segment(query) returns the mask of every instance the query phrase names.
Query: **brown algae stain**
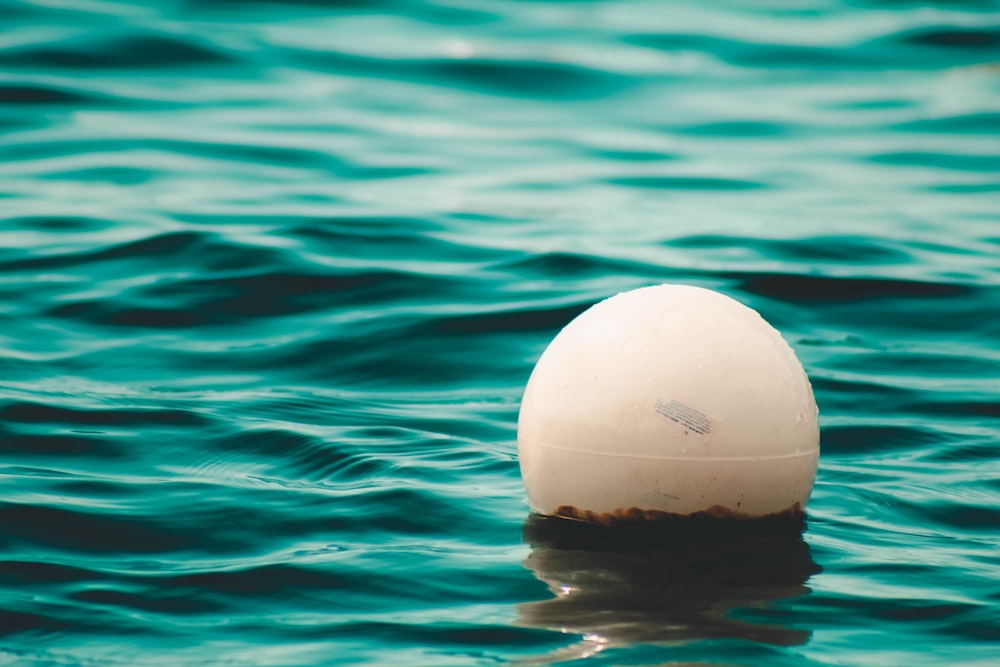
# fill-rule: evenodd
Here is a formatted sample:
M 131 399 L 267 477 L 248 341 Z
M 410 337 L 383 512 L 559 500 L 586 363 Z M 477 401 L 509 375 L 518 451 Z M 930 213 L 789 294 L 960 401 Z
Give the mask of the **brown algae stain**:
M 658 522 L 678 523 L 714 521 L 727 521 L 798 524 L 804 521 L 805 515 L 800 503 L 796 503 L 783 511 L 761 516 L 754 516 L 718 505 L 690 514 L 680 514 L 654 510 L 647 510 L 634 507 L 619 509 L 606 513 L 599 513 L 588 510 L 582 510 L 570 505 L 562 505 L 557 508 L 554 515 L 562 518 L 605 526 L 621 526 L 647 524 Z

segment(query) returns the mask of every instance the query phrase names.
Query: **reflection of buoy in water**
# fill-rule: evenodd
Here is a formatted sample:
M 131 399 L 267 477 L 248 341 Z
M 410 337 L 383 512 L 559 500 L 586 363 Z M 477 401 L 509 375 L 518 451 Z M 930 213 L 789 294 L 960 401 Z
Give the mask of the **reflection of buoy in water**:
M 538 513 L 607 524 L 626 523 L 679 516 L 731 518 L 801 517 L 812 488 L 819 455 L 818 413 L 810 383 L 790 346 L 755 311 L 722 294 L 692 286 L 662 285 L 625 292 L 594 305 L 567 325 L 542 354 L 527 384 L 519 415 L 518 442 L 520 464 L 531 507 Z
M 555 594 L 550 598 L 517 604 L 518 620 L 526 626 L 549 628 L 584 636 L 582 641 L 559 649 L 547 657 L 568 660 L 594 654 L 609 647 L 658 642 L 683 642 L 702 639 L 737 639 L 782 646 L 804 645 L 812 634 L 795 611 L 771 603 L 806 595 L 808 578 L 820 570 L 800 533 L 781 524 L 742 522 L 729 524 L 724 532 L 698 522 L 677 523 L 672 531 L 660 530 L 660 523 L 610 528 L 531 514 L 524 524 L 523 539 L 532 549 L 523 564 Z

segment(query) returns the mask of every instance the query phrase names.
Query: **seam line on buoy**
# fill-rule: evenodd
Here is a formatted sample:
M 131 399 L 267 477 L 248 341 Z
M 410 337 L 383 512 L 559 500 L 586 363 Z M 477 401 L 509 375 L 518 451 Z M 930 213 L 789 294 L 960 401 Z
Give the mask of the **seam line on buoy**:
M 819 455 L 820 449 L 815 449 L 785 454 L 762 456 L 730 457 L 705 457 L 683 456 L 661 456 L 642 454 L 634 454 L 611 452 L 598 452 L 572 449 L 538 443 L 537 447 L 576 454 L 588 454 L 598 456 L 662 460 L 705 462 L 710 461 L 726 462 L 731 461 L 766 461 L 795 458 L 811 455 Z

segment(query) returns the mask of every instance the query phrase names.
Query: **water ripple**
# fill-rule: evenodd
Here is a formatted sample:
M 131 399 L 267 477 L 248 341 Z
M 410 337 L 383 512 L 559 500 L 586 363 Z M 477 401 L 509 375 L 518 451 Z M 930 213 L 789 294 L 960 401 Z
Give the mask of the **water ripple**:
M 0 251 L 0 472 L 5 492 L 0 508 L 0 663 L 45 666 L 388 664 L 425 665 L 552 664 L 994 664 L 1000 567 L 995 548 L 1000 512 L 996 435 L 1000 283 L 997 188 L 1000 16 L 994 3 L 817 2 L 808 7 L 678 3 L 668 9 L 645 0 L 583 3 L 195 0 L 161 3 L 8 0 L 0 9 Z M 518 403 L 532 365 L 561 327 L 592 304 L 616 292 L 664 281 L 715 288 L 759 310 L 793 345 L 811 379 L 820 408 L 823 456 L 802 534 L 645 535 L 633 540 L 529 517 L 515 459 Z
M 103 69 L 118 70 L 135 68 L 143 70 L 229 63 L 231 59 L 222 52 L 192 41 L 189 36 L 174 36 L 150 34 L 100 40 L 96 42 L 92 38 L 83 43 L 77 44 L 63 42 L 59 47 L 47 46 L 24 47 L 0 52 L 0 62 L 15 69 L 54 70 L 80 69 L 84 70 Z

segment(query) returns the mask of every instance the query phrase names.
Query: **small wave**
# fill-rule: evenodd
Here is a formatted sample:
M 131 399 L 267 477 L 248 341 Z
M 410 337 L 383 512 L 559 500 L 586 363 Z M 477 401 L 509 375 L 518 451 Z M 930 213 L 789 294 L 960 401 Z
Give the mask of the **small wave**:
M 904 131 L 951 134 L 969 134 L 996 133 L 1000 132 L 1000 113 L 977 113 L 973 114 L 964 114 L 948 115 L 909 121 L 897 124 L 894 129 Z
M 592 303 L 584 303 L 541 309 L 524 309 L 520 310 L 508 309 L 501 312 L 470 314 L 436 318 L 428 326 L 429 330 L 445 333 L 489 333 L 517 331 L 555 330 L 571 320 L 589 307 Z
M 472 58 L 462 59 L 392 59 L 371 57 L 345 52 L 326 51 L 322 52 L 299 52 L 294 55 L 301 63 L 324 70 L 363 77 L 416 80 L 500 94 L 539 98 L 574 99 L 606 96 L 624 89 L 630 81 L 623 75 L 569 63 Z
M 208 235 L 191 232 L 177 232 L 156 235 L 111 246 L 84 251 L 76 250 L 66 253 L 25 257 L 0 265 L 0 270 L 15 271 L 38 271 L 94 264 L 102 262 L 119 260 L 134 261 L 152 258 L 189 257 L 189 253 L 198 253 L 209 239 Z M 90 221 L 67 218 L 53 219 L 32 220 L 33 225 L 49 228 L 63 229 L 86 228 L 95 226 Z
M 0 104 L 21 105 L 29 106 L 40 105 L 65 105 L 75 107 L 85 104 L 91 104 L 104 101 L 104 99 L 97 96 L 53 85 L 6 83 L 0 85 Z
M 752 138 L 784 136 L 794 132 L 794 128 L 787 123 L 780 124 L 771 122 L 753 121 L 729 121 L 727 122 L 716 122 L 699 124 L 688 126 L 682 129 L 684 134 L 696 136 L 706 136 L 732 138 Z
M 964 171 L 970 171 L 979 173 L 1000 171 L 1000 158 L 993 154 L 946 153 L 908 152 L 893 152 L 872 155 L 868 158 L 874 162 L 902 166 L 926 167 Z
M 614 185 L 644 189 L 682 190 L 701 191 L 735 191 L 752 190 L 767 187 L 764 183 L 758 181 L 729 178 L 690 176 L 634 176 L 632 177 L 619 177 L 607 178 L 604 182 Z
M 50 457 L 54 460 L 62 460 L 69 457 L 92 457 L 99 460 L 122 459 L 126 457 L 128 448 L 120 442 L 91 436 L 46 434 L 18 433 L 0 430 L 0 451 L 9 456 L 39 458 Z
M 907 45 L 936 47 L 944 49 L 975 50 L 992 50 L 1000 48 L 1000 30 L 979 29 L 959 27 L 948 28 L 941 26 L 897 34 L 892 40 Z
M 627 43 L 663 51 L 698 51 L 740 67 L 779 69 L 819 70 L 916 69 L 993 62 L 996 43 L 1000 43 L 1000 33 L 994 30 L 962 27 L 926 26 L 909 27 L 872 36 L 860 32 L 836 44 L 809 45 L 793 42 L 760 41 L 747 35 L 742 40 L 739 36 L 723 37 L 709 34 L 687 33 L 633 33 L 623 37 Z M 936 59 L 927 58 L 926 50 L 934 50 Z
M 134 408 L 130 409 L 76 409 L 31 402 L 9 402 L 0 406 L 0 419 L 17 423 L 53 423 L 77 425 L 122 426 L 197 426 L 206 424 L 206 419 L 195 412 L 177 409 Z
M 844 425 L 827 427 L 823 432 L 822 447 L 824 456 L 863 455 L 882 454 L 888 452 L 897 452 L 918 451 L 948 440 L 940 434 L 924 428 L 883 425 Z
M 853 236 L 815 236 L 805 239 L 771 239 L 759 237 L 741 237 L 710 235 L 697 235 L 672 239 L 666 242 L 668 246 L 699 250 L 703 249 L 716 251 L 731 249 L 750 250 L 768 259 L 815 263 L 889 264 L 912 262 L 911 254 L 896 247 L 887 239 Z
M 575 253 L 564 251 L 533 252 L 495 264 L 491 268 L 509 273 L 520 278 L 527 277 L 544 277 L 559 276 L 566 279 L 588 277 L 598 279 L 613 275 L 628 275 L 633 274 L 669 276 L 679 273 L 676 269 L 669 267 L 595 254 Z
M 191 550 L 207 539 L 168 526 L 161 518 L 128 516 L 61 507 L 5 502 L 0 504 L 0 522 L 5 528 L 4 542 L 8 545 L 32 544 L 37 548 L 95 553 L 160 554 Z
M 245 431 L 220 441 L 214 449 L 219 452 L 219 458 L 213 459 L 215 465 L 225 465 L 227 461 L 235 463 L 243 461 L 255 467 L 267 467 L 266 475 L 282 477 L 308 483 L 361 483 L 384 476 L 391 477 L 396 470 L 392 459 L 378 456 L 376 452 L 360 451 L 347 445 L 331 443 L 319 438 L 285 431 L 266 429 L 254 431 Z
M 733 272 L 728 275 L 744 292 L 792 303 L 821 303 L 854 302 L 885 299 L 944 299 L 972 296 L 977 290 L 972 286 L 963 284 L 887 278 L 858 278 L 758 272 L 754 273 Z
M 95 70 L 160 69 L 193 66 L 226 64 L 232 62 L 232 58 L 223 52 L 194 40 L 189 36 L 177 37 L 160 34 L 151 34 L 142 36 L 133 35 L 122 37 L 91 38 L 62 44 L 58 46 L 25 46 L 0 51 L 0 62 L 15 68 L 36 68 L 46 70 Z

